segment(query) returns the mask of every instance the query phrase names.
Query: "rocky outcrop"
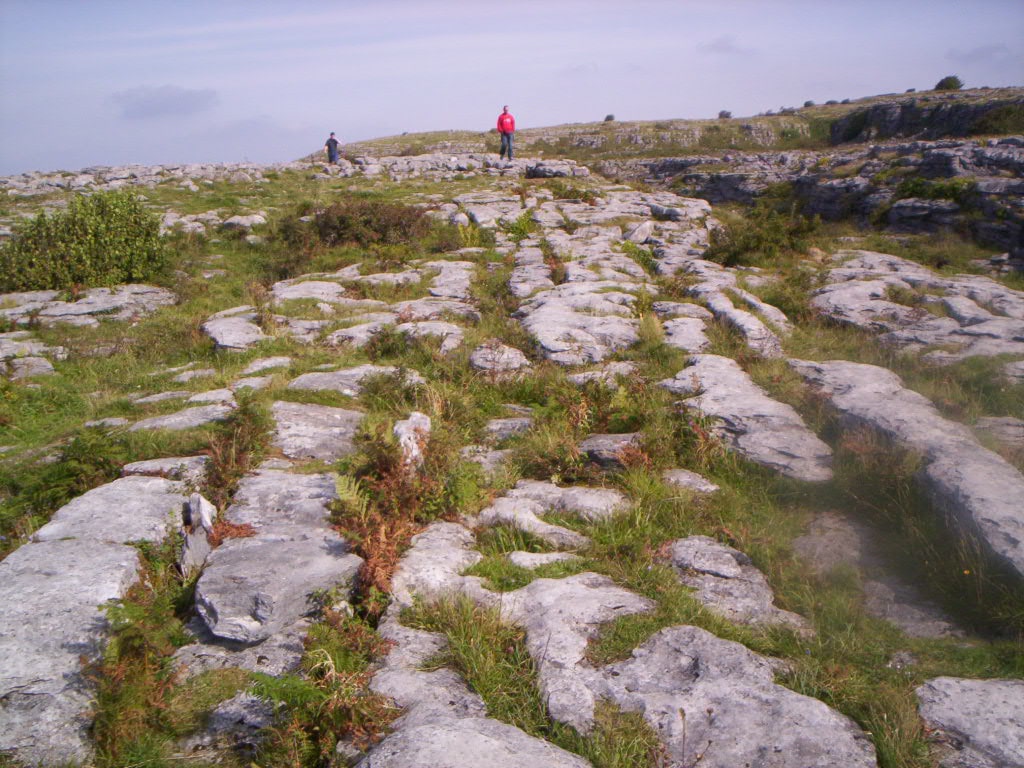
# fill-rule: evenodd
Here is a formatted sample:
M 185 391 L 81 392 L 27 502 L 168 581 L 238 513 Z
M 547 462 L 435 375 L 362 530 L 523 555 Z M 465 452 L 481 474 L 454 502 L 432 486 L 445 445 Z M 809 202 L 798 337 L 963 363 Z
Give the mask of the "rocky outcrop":
M 992 557 L 1019 579 L 1024 577 L 1024 521 L 1020 503 L 1024 498 L 1024 475 L 1000 456 L 982 447 L 967 427 L 943 418 L 928 399 L 904 386 L 897 375 L 886 369 L 875 366 L 844 361 L 821 362 L 791 361 L 791 365 L 813 386 L 829 398 L 846 424 L 867 426 L 877 430 L 909 449 L 920 453 L 925 463 L 919 478 L 941 507 L 955 520 L 965 534 L 977 538 Z
M 809 430 L 792 407 L 772 399 L 750 379 L 735 361 L 720 355 L 692 355 L 689 366 L 672 378 L 661 381 L 659 385 L 678 395 L 685 395 L 682 405 L 713 420 L 715 433 L 737 452 L 752 461 L 767 466 L 796 479 L 812 482 L 831 480 L 831 449 Z

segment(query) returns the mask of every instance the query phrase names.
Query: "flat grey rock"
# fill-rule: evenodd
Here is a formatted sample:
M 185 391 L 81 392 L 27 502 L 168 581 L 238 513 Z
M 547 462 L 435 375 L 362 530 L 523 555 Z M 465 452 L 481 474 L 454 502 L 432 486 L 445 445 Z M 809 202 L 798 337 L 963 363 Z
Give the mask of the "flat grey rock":
M 774 607 L 774 595 L 765 577 L 745 554 L 706 536 L 693 536 L 673 542 L 669 554 L 672 566 L 677 572 L 683 584 L 694 589 L 696 598 L 714 612 L 739 624 L 771 624 L 788 626 L 805 634 L 811 632 L 809 623 L 800 615 Z
M 595 698 L 587 683 L 588 670 L 584 660 L 589 641 L 596 635 L 601 626 L 623 616 L 650 611 L 654 606 L 652 602 L 620 587 L 607 577 L 593 573 L 582 573 L 562 579 L 538 579 L 520 589 L 502 595 L 501 604 L 502 615 L 525 628 L 527 635 L 527 648 L 538 667 L 540 689 L 546 701 L 549 714 L 553 719 L 570 725 L 582 732 L 589 731 L 593 721 Z
M 403 372 L 397 367 L 366 364 L 351 368 L 325 372 L 314 372 L 301 375 L 288 384 L 288 389 L 322 391 L 335 391 L 354 398 L 361 392 L 363 380 L 370 377 L 385 376 L 395 377 L 400 374 L 404 376 L 403 383 L 413 385 L 426 383 L 424 379 L 415 371 L 407 370 Z
M 196 609 L 212 635 L 219 639 L 244 644 L 263 642 L 299 621 L 315 608 L 309 599 L 315 591 L 338 587 L 350 591 L 363 559 L 349 553 L 349 544 L 329 526 L 329 503 L 337 497 L 332 476 L 322 474 L 304 475 L 274 470 L 261 470 L 243 479 L 224 518 L 235 525 L 251 527 L 253 536 L 228 539 L 210 555 L 196 587 Z
M 133 403 L 137 405 L 143 405 L 177 399 L 184 399 L 190 397 L 193 393 L 188 390 L 173 390 L 154 394 L 134 399 Z
M 526 432 L 532 428 L 535 420 L 531 417 L 510 417 L 510 418 L 491 419 L 485 426 L 485 431 L 489 439 L 499 443 L 507 439 Z
M 548 742 L 532 737 L 515 727 L 489 718 L 477 717 L 446 720 L 401 730 L 389 736 L 372 750 L 367 758 L 358 763 L 358 768 L 473 768 L 484 765 L 496 768 L 589 768 L 589 762 Z
M 977 275 L 943 276 L 907 259 L 870 251 L 849 250 L 836 253 L 834 259 L 840 264 L 829 272 L 827 285 L 816 292 L 811 303 L 819 312 L 836 321 L 880 334 L 883 343 L 914 351 L 923 351 L 927 360 L 941 365 L 974 356 L 1011 355 L 1024 356 L 1024 292 L 1013 290 L 990 278 Z M 936 316 L 920 306 L 901 303 L 902 296 L 915 297 L 920 303 L 931 302 L 941 307 L 941 316 Z
M 213 404 L 209 405 L 192 407 L 169 415 L 154 417 L 138 421 L 130 427 L 129 431 L 164 429 L 169 430 L 184 430 L 226 420 L 233 410 L 231 406 L 223 404 Z
M 268 370 L 276 368 L 289 367 L 292 363 L 292 358 L 285 356 L 277 356 L 271 357 L 259 358 L 250 362 L 240 373 L 244 376 L 253 375 Z
M 164 477 L 174 480 L 183 481 L 186 486 L 198 486 L 205 480 L 211 459 L 207 456 L 192 456 L 190 457 L 177 457 L 146 460 L 130 463 L 123 466 L 121 472 L 122 476 L 137 475 L 144 475 Z
M 379 670 L 375 673 L 370 686 L 374 692 L 388 697 L 403 709 L 403 714 L 393 726 L 397 729 L 435 723 L 440 720 L 486 716 L 486 708 L 480 696 L 471 691 L 459 675 L 447 668 L 427 670 L 430 660 L 447 649 L 448 643 L 443 635 L 405 627 L 395 618 L 398 611 L 388 610 L 378 629 L 381 636 L 392 644 Z
M 540 516 L 549 511 L 550 507 L 537 501 L 527 498 L 506 496 L 497 499 L 488 507 L 482 510 L 471 523 L 487 527 L 505 525 L 534 535 L 554 546 L 573 549 L 585 547 L 589 542 L 588 538 L 567 528 L 543 521 Z
M 539 503 L 546 509 L 568 513 L 589 521 L 606 519 L 628 508 L 630 503 L 625 495 L 614 489 L 585 486 L 558 486 L 551 482 L 528 480 L 520 480 L 508 494 L 509 499 L 528 499 Z
M 462 344 L 464 339 L 464 331 L 460 326 L 447 322 L 432 320 L 430 321 L 422 321 L 401 323 L 395 326 L 395 330 L 411 338 L 439 337 L 442 341 L 439 350 L 442 355 L 447 355 L 459 348 Z
M 213 635 L 226 640 L 249 644 L 263 641 L 316 609 L 311 597 L 314 592 L 338 587 L 351 589 L 363 559 L 348 552 L 347 543 L 339 536 L 326 533 L 320 538 L 285 541 L 259 536 L 227 540 L 209 556 L 205 570 L 196 585 L 195 608 Z
M 919 711 L 932 740 L 938 743 L 939 764 L 944 768 L 1008 768 L 1024 765 L 1024 681 L 999 679 L 979 680 L 940 677 L 928 681 L 915 691 L 919 700 Z
M 229 388 L 232 392 L 236 393 L 241 390 L 248 389 L 256 391 L 270 388 L 273 382 L 273 376 L 249 376 L 238 379 L 230 384 Z
M 662 474 L 662 479 L 669 485 L 686 489 L 699 493 L 714 493 L 721 488 L 697 473 L 683 469 L 671 469 L 665 470 Z
M 244 317 L 212 318 L 203 323 L 201 328 L 214 342 L 216 348 L 231 351 L 243 351 L 268 338 L 259 325 Z
M 580 560 L 579 556 L 569 553 L 561 552 L 539 553 L 519 551 L 507 553 L 506 558 L 515 566 L 531 570 L 550 564 L 562 562 L 569 562 Z
M 520 350 L 501 344 L 492 343 L 482 345 L 473 351 L 469 359 L 470 364 L 474 369 L 487 372 L 500 373 L 514 372 L 531 366 L 530 362 Z
M 681 371 L 672 379 L 663 380 L 659 385 L 674 393 L 688 396 L 681 404 L 716 420 L 715 434 L 744 457 L 796 479 L 811 482 L 822 482 L 831 479 L 831 449 L 811 432 L 794 409 L 771 398 L 753 382 L 734 360 L 716 355 L 691 355 L 691 365 Z
M 637 649 L 628 660 L 606 667 L 592 682 L 595 695 L 604 697 L 626 711 L 640 712 L 665 745 L 670 765 L 730 768 L 747 765 L 769 765 L 775 768 L 806 768 L 810 766 L 842 766 L 846 768 L 877 768 L 874 750 L 868 737 L 851 721 L 817 700 L 794 692 L 775 683 L 773 664 L 737 643 L 723 640 L 697 627 L 681 626 L 662 630 Z
M 40 376 L 50 376 L 56 373 L 55 368 L 49 360 L 41 357 L 22 357 L 0 362 L 0 369 L 6 367 L 8 376 L 13 380 L 20 380 Z
M 35 321 L 44 326 L 63 324 L 83 326 L 97 326 L 100 320 L 128 320 L 148 315 L 160 308 L 175 303 L 175 295 L 168 290 L 146 285 L 123 285 L 112 288 L 95 288 L 87 290 L 75 301 L 67 302 L 58 300 L 59 293 L 55 291 L 41 291 L 1 294 L 0 299 L 0 316 L 22 325 Z
M 634 375 L 637 370 L 636 364 L 629 362 L 614 362 L 606 364 L 597 370 L 568 375 L 566 379 L 579 386 L 583 386 L 591 382 L 596 382 L 613 389 L 619 386 L 618 378 L 628 378 Z
M 421 533 L 413 537 L 412 545 L 403 557 L 392 579 L 392 598 L 398 606 L 407 607 L 413 605 L 415 595 L 430 601 L 463 594 L 462 572 L 481 560 L 483 556 L 472 549 L 475 539 L 472 533 L 464 527 L 454 523 L 434 522 Z
M 976 429 L 990 435 L 1004 445 L 1016 448 L 1024 448 L 1024 419 L 1009 417 L 984 417 L 977 420 L 975 424 Z
M 326 406 L 278 401 L 272 404 L 272 413 L 276 423 L 273 444 L 291 459 L 318 459 L 326 461 L 333 461 L 355 450 L 354 437 L 364 416 L 363 412 Z
M 926 465 L 919 478 L 933 498 L 963 526 L 977 536 L 989 552 L 1019 576 L 1024 578 L 1024 517 L 1020 512 L 1024 498 L 1024 476 L 1000 456 L 982 447 L 967 427 L 943 418 L 928 399 L 904 386 L 897 375 L 881 367 L 842 361 L 823 362 L 791 361 L 791 365 L 813 386 L 827 395 L 848 425 L 867 425 L 923 455 Z
M 588 436 L 579 445 L 579 449 L 589 460 L 606 468 L 618 468 L 623 466 L 621 457 L 623 451 L 633 448 L 639 448 L 641 433 L 624 433 L 622 434 L 596 434 Z
M 27 543 L 0 562 L 0 657 L 5 661 L 0 666 L 0 750 L 28 765 L 84 764 L 90 760 L 94 749 L 89 734 L 89 712 L 94 693 L 81 672 L 82 658 L 97 659 L 102 649 L 107 621 L 101 606 L 122 596 L 137 579 L 139 557 L 134 547 L 85 539 Z
M 688 352 L 695 353 L 704 352 L 711 346 L 711 342 L 705 333 L 705 323 L 702 319 L 682 317 L 665 321 L 662 325 L 665 336 L 665 343 L 669 345 Z
M 233 408 L 238 406 L 231 390 L 226 388 L 221 389 L 211 390 L 194 394 L 187 399 L 186 402 L 196 404 L 217 403 L 227 405 Z
M 187 487 L 182 483 L 160 477 L 130 476 L 121 478 L 93 489 L 72 500 L 55 512 L 50 521 L 35 532 L 31 538 L 36 542 L 52 541 L 69 538 L 86 539 L 111 543 L 127 543 L 137 541 L 157 542 L 163 539 L 170 529 L 180 526 L 183 505 L 187 502 Z
M 212 634 L 201 618 L 196 617 L 186 627 L 197 641 L 177 649 L 173 657 L 176 671 L 186 679 L 209 671 L 234 668 L 276 676 L 299 671 L 305 650 L 304 642 L 312 620 L 304 617 L 275 632 L 263 642 L 247 645 L 219 638 Z

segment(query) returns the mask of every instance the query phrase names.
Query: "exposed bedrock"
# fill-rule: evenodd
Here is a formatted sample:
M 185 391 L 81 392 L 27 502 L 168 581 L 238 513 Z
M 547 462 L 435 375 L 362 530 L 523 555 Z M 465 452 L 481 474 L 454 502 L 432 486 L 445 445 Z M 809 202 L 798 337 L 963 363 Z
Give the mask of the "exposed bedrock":
M 792 360 L 791 364 L 814 387 L 826 394 L 847 424 L 868 426 L 881 432 L 906 447 L 921 454 L 924 464 L 919 478 L 939 506 L 953 517 L 964 530 L 978 538 L 988 552 L 1020 578 L 1024 578 L 1024 476 L 1012 465 L 997 454 L 980 445 L 968 427 L 943 418 L 927 398 L 904 387 L 900 378 L 888 369 L 845 361 L 815 362 Z
M 683 406 L 715 420 L 715 433 L 736 451 L 753 462 L 767 466 L 796 479 L 813 482 L 831 480 L 831 449 L 810 431 L 793 407 L 772 399 L 756 385 L 734 360 L 717 355 L 701 354 L 691 356 L 689 365 L 670 379 L 663 380 L 659 385 L 674 393 L 687 396 L 682 402 Z

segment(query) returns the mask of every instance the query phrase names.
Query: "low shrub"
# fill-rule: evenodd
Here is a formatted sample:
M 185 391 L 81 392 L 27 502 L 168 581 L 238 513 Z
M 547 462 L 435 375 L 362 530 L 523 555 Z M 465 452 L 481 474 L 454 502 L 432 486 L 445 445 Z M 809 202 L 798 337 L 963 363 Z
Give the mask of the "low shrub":
M 805 250 L 809 243 L 809 237 L 818 229 L 818 217 L 810 218 L 797 213 L 797 204 L 781 191 L 770 191 L 754 205 L 747 216 L 735 219 L 720 229 L 712 230 L 709 248 L 705 254 L 704 258 L 728 266 L 767 264 L 782 256 Z
M 720 110 L 718 114 L 718 119 L 731 119 L 732 115 L 731 111 L 727 110 Z
M 164 271 L 168 257 L 159 235 L 159 220 L 153 212 L 147 210 L 132 192 L 116 191 L 72 198 L 66 211 L 49 214 L 43 212 L 23 225 L 15 227 L 13 240 L 0 249 L 0 290 L 39 290 L 50 289 L 75 291 L 82 287 L 105 286 L 149 280 Z
M 944 77 L 938 81 L 933 90 L 945 91 L 962 89 L 964 85 L 963 81 L 956 75 L 950 75 Z

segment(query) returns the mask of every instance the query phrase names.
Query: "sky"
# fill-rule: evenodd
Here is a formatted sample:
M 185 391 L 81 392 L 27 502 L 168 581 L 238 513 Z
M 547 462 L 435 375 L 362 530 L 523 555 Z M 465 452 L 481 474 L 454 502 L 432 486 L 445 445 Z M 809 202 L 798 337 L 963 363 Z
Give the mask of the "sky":
M 805 103 L 929 89 L 943 76 L 956 73 L 968 87 L 1024 85 L 1024 0 L 591 0 L 278 0 L 0 0 L 0 176 L 29 171 L 75 170 L 95 165 L 292 161 L 321 147 L 331 130 L 344 142 L 432 130 L 491 128 L 505 103 L 521 128 L 599 121 L 611 113 L 618 121 L 714 117 L 725 108 L 738 117 Z

